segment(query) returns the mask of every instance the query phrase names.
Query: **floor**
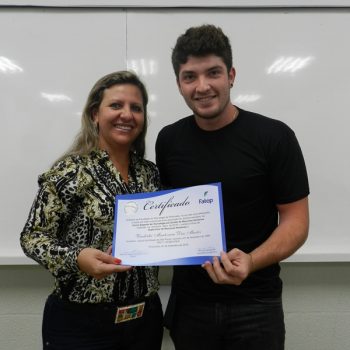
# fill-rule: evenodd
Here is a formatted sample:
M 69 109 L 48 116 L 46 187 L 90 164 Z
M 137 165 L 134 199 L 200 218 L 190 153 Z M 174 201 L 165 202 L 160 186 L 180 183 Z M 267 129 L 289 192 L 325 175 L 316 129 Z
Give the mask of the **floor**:
M 162 347 L 162 350 L 175 350 L 174 346 L 171 340 L 169 335 L 168 330 L 165 329 L 164 332 Z

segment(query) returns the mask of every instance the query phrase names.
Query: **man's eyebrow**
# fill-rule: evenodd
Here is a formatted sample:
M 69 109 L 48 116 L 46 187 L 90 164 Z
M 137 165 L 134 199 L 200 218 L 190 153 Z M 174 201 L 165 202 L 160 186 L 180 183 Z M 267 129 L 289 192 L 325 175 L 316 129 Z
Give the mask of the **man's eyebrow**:
M 212 70 L 217 69 L 223 70 L 225 68 L 221 67 L 223 66 L 218 65 L 208 68 L 208 71 Z
M 195 71 L 193 70 L 187 69 L 189 70 L 182 70 L 180 74 L 192 73 Z
M 212 66 L 206 69 L 206 71 L 215 70 L 213 69 L 218 69 L 222 70 L 225 68 L 219 65 L 214 65 L 216 66 Z M 181 71 L 181 73 L 192 73 L 197 72 L 193 69 L 189 69 Z

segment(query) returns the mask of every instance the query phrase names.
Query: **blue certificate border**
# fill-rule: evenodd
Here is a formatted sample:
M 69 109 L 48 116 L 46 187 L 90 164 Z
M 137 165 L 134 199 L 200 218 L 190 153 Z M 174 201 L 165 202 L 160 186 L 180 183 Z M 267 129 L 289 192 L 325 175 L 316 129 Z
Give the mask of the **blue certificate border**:
M 187 188 L 185 187 L 182 188 L 170 189 L 152 192 L 139 193 L 129 194 L 119 194 L 115 196 L 115 210 L 114 214 L 113 235 L 112 250 L 112 254 L 115 255 L 115 242 L 116 236 L 117 216 L 119 200 L 139 199 L 155 197 L 185 189 Z M 160 261 L 151 263 L 147 263 L 146 265 L 139 265 L 142 266 L 151 266 L 186 265 L 200 265 L 207 261 L 212 261 L 213 256 L 190 256 L 177 259 L 165 260 Z M 219 202 L 220 218 L 221 234 L 223 251 L 227 252 L 226 251 L 226 237 L 225 230 L 224 217 L 222 191 L 221 182 L 205 184 L 202 185 L 187 187 L 188 188 L 203 186 L 212 186 L 217 187 Z

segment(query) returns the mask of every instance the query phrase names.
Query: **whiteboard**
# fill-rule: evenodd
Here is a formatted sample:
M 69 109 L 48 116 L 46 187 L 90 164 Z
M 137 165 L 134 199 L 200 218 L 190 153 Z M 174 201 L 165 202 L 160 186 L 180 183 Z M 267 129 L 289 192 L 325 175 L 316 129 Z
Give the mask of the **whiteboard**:
M 149 112 L 150 124 L 147 139 L 147 157 L 154 161 L 154 143 L 159 130 L 164 126 L 190 113 L 178 92 L 170 60 L 171 50 L 178 36 L 190 26 L 211 23 L 221 26 L 231 40 L 237 77 L 231 96 L 234 103 L 243 108 L 282 120 L 293 128 L 302 147 L 308 170 L 311 190 L 310 202 L 311 222 L 309 240 L 289 261 L 350 261 L 350 239 L 347 216 L 350 209 L 350 140 L 348 133 L 350 122 L 348 115 L 350 108 L 350 47 L 345 38 L 350 29 L 350 11 L 346 9 L 168 9 L 124 9 L 27 10 L 11 9 L 0 10 L 0 56 L 11 58 L 24 71 L 0 74 L 0 89 L 2 93 L 0 107 L 5 132 L 0 142 L 3 168 L 1 186 L 1 232 L 0 263 L 33 263 L 23 257 L 19 244 L 19 234 L 23 226 L 36 191 L 37 175 L 48 168 L 54 159 L 60 155 L 70 143 L 79 126 L 79 114 L 89 90 L 97 78 L 113 70 L 127 68 L 135 70 L 146 83 L 150 96 Z M 42 93 L 67 95 L 71 100 L 49 102 Z

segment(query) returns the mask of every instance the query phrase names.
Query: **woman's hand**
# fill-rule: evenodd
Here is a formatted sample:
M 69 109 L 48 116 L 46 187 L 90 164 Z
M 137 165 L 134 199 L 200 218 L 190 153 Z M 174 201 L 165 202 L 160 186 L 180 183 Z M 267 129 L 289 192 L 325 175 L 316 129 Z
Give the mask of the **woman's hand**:
M 120 266 L 121 260 L 110 255 L 110 250 L 105 253 L 97 249 L 93 248 L 84 248 L 79 254 L 77 259 L 78 265 L 80 270 L 93 277 L 97 279 L 101 279 L 111 274 L 119 272 L 124 272 L 128 270 L 132 269 L 132 266 Z

